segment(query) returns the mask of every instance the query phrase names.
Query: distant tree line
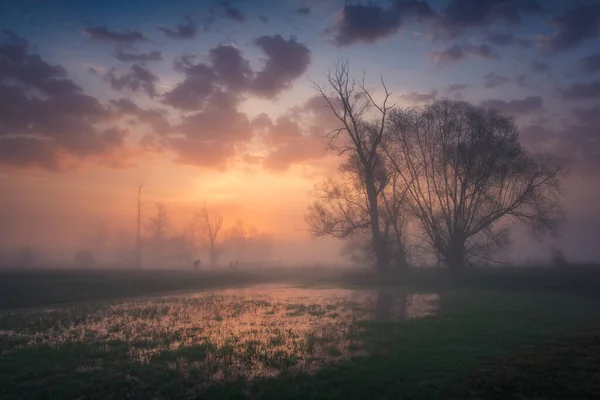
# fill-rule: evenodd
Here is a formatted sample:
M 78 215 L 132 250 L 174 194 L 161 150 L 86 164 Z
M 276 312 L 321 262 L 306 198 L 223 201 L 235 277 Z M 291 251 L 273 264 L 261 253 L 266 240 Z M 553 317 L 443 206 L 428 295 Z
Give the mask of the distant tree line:
M 440 99 L 421 107 L 402 108 L 390 103 L 391 95 L 382 79 L 383 101 L 377 102 L 363 81 L 352 78 L 347 61 L 335 64 L 327 76 L 328 88 L 314 84 L 315 88 L 339 122 L 339 128 L 330 132 L 325 138 L 329 149 L 335 151 L 342 160 L 338 176 L 317 184 L 313 193 L 316 199 L 305 218 L 314 236 L 331 236 L 348 240 L 352 255 L 371 262 L 381 271 L 406 268 L 411 262 L 411 255 L 423 249 L 453 270 L 460 270 L 470 263 L 479 260 L 490 260 L 494 253 L 509 246 L 509 229 L 515 223 L 525 224 L 535 234 L 556 233 L 563 213 L 560 202 L 561 179 L 566 173 L 565 165 L 559 158 L 533 154 L 523 147 L 518 139 L 518 128 L 513 120 L 498 113 L 463 101 Z

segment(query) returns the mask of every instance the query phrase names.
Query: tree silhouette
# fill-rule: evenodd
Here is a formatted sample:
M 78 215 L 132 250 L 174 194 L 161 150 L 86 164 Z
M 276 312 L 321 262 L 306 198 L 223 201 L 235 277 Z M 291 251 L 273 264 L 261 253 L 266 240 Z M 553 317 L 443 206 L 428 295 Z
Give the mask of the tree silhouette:
M 154 256 L 155 262 L 165 256 L 165 251 L 168 250 L 169 244 L 168 229 L 170 225 L 170 221 L 166 206 L 161 203 L 157 203 L 155 214 L 149 220 L 148 228 L 149 236 L 152 245 L 151 250 Z
M 564 164 L 555 158 L 530 154 L 518 141 L 518 131 L 513 120 L 503 116 L 494 110 L 487 110 L 462 101 L 438 100 L 424 107 L 390 112 L 388 127 L 390 139 L 385 144 L 385 150 L 405 188 L 412 213 L 420 223 L 429 244 L 452 269 L 461 269 L 471 257 L 487 258 L 491 252 L 508 245 L 510 220 L 520 222 L 532 228 L 534 233 L 555 232 L 562 213 L 559 202 L 560 179 L 565 173 Z
M 324 88 L 315 83 L 312 85 L 325 101 L 328 107 L 340 123 L 340 128 L 333 130 L 325 137 L 328 148 L 337 152 L 341 156 L 346 154 L 349 160 L 340 182 L 331 179 L 316 187 L 315 193 L 319 200 L 310 209 L 307 220 L 312 234 L 316 236 L 330 235 L 336 237 L 346 237 L 358 230 L 369 229 L 373 249 L 378 269 L 382 271 L 388 270 L 390 265 L 390 253 L 382 227 L 383 223 L 381 207 L 382 194 L 389 182 L 386 172 L 382 148 L 387 117 L 393 106 L 389 104 L 390 93 L 381 79 L 385 97 L 381 103 L 377 103 L 365 86 L 364 81 L 359 82 L 350 77 L 348 62 L 337 62 L 327 76 L 329 88 L 334 92 L 330 97 Z M 372 110 L 378 117 L 368 121 L 367 114 Z
M 222 226 L 223 220 L 223 216 L 217 216 L 212 219 L 210 217 L 205 203 L 203 212 L 197 214 L 195 218 L 197 229 L 193 230 L 198 232 L 200 240 L 205 242 L 208 246 L 210 262 L 212 267 L 216 266 L 218 259 L 217 239 Z

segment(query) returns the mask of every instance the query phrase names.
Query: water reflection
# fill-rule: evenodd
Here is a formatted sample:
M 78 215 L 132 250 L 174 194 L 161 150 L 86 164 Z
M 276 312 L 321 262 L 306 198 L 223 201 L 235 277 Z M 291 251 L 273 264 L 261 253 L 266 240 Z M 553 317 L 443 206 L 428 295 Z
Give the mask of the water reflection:
M 164 362 L 170 368 L 189 374 L 191 370 L 204 375 L 207 381 L 274 376 L 284 370 L 302 370 L 311 372 L 323 366 L 354 355 L 365 354 L 366 348 L 359 321 L 395 321 L 432 315 L 437 307 L 438 296 L 434 294 L 415 294 L 386 290 L 355 290 L 335 288 L 314 289 L 275 285 L 262 285 L 248 288 L 220 290 L 108 305 L 74 307 L 60 310 L 0 314 L 0 342 L 11 343 L 10 347 L 0 345 L 2 352 L 13 351 L 19 348 L 45 345 L 56 346 L 71 342 L 103 345 L 107 351 L 118 343 L 127 343 L 126 350 L 129 359 L 142 363 Z

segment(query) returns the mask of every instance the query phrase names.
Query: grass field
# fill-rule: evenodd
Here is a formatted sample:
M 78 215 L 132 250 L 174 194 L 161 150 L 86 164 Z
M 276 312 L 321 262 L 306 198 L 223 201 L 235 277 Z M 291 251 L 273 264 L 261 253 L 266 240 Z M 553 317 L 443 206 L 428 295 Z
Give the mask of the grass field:
M 305 398 L 508 399 L 597 398 L 600 391 L 600 269 L 583 267 L 570 270 L 511 270 L 473 271 L 457 277 L 442 271 L 415 271 L 399 276 L 377 277 L 365 273 L 248 271 L 209 273 L 154 271 L 0 271 L 0 398 Z

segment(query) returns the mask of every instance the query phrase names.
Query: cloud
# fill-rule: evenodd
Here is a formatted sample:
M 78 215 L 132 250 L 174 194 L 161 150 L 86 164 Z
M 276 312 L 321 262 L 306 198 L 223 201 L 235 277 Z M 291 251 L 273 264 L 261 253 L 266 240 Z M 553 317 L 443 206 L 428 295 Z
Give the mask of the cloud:
M 311 123 L 314 124 L 314 119 L 306 125 L 300 123 L 303 117 L 308 117 L 309 110 L 303 107 L 299 107 L 291 110 L 285 115 L 273 120 L 265 114 L 260 115 L 251 122 L 253 126 L 263 144 L 268 150 L 265 156 L 259 157 L 246 154 L 244 158 L 246 162 L 259 163 L 265 168 L 270 170 L 281 171 L 287 170 L 292 164 L 301 164 L 311 160 L 323 158 L 326 154 L 326 149 L 322 141 L 311 128 Z
M 541 73 L 545 73 L 549 72 L 550 68 L 548 63 L 540 61 L 534 60 L 531 62 L 531 66 L 534 72 Z
M 302 75 L 306 71 L 311 60 L 311 52 L 304 44 L 300 43 L 294 38 L 287 40 L 283 39 L 280 35 L 263 36 L 255 40 L 255 44 L 268 56 L 263 69 L 257 73 L 252 86 L 254 93 L 262 95 L 266 97 L 273 97 L 283 90 L 288 89 L 293 81 Z
M 512 33 L 507 33 L 491 32 L 486 35 L 487 40 L 493 44 L 499 46 L 511 46 L 530 47 L 533 43 L 529 40 L 516 36 Z
M 57 149 L 51 140 L 46 140 L 30 137 L 16 137 L 14 138 L 0 138 L 0 164 L 2 165 L 21 168 L 26 167 L 40 167 L 44 169 L 56 171 L 60 169 L 57 158 Z
M 229 19 L 231 19 L 241 23 L 245 22 L 245 17 L 241 11 L 238 8 L 234 6 L 232 1 L 222 1 L 220 4 L 223 9 L 225 13 L 225 17 Z
M 264 24 L 268 23 L 269 19 L 266 17 L 261 15 L 259 18 L 262 23 Z
M 145 53 L 136 53 L 128 52 L 121 47 L 117 47 L 114 56 L 119 60 L 123 62 L 132 62 L 141 64 L 145 64 L 146 62 L 159 61 L 163 61 L 162 53 L 159 51 L 152 51 Z
M 476 1 L 468 0 L 451 0 L 449 4 L 440 11 L 434 23 L 434 28 L 438 35 L 453 38 L 463 33 L 466 29 L 490 25 L 495 22 L 500 21 L 507 23 L 511 25 L 516 25 L 522 23 L 522 15 L 527 14 L 536 14 L 542 12 L 543 8 L 538 0 L 480 0 Z
M 207 99 L 217 90 L 228 91 L 237 96 L 248 94 L 252 94 L 270 98 L 277 96 L 280 92 L 291 87 L 292 82 L 305 72 L 311 60 L 311 51 L 303 44 L 298 42 L 293 38 L 286 40 L 279 35 L 258 37 L 254 42 L 267 56 L 263 69 L 256 71 L 252 70 L 249 61 L 243 57 L 239 49 L 232 45 L 223 45 L 217 46 L 208 52 L 208 63 L 193 63 L 193 57 L 184 57 L 175 63 L 175 70 L 185 73 L 186 78 L 163 97 L 164 103 L 183 110 L 198 110 L 205 106 Z
M 183 110 L 196 110 L 202 108 L 207 98 L 212 94 L 215 89 L 215 73 L 212 68 L 202 63 L 194 64 L 188 58 L 184 58 L 180 61 L 175 63 L 175 69 L 184 72 L 186 76 L 184 80 L 175 86 L 175 88 L 165 94 L 163 100 L 164 103 L 176 108 Z
M 31 52 L 27 41 L 13 33 L 5 32 L 6 41 L 0 43 L 0 164 L 22 167 L 33 166 L 55 170 L 60 170 L 62 157 L 69 156 L 78 158 L 103 155 L 123 147 L 125 131 L 114 128 L 97 129 L 98 124 L 106 124 L 110 119 L 110 114 L 96 98 L 86 95 L 80 87 L 67 77 L 67 73 L 61 66 L 49 64 L 38 55 Z
M 209 57 L 212 63 L 215 80 L 231 90 L 237 92 L 243 91 L 248 88 L 253 77 L 253 73 L 249 61 L 243 58 L 239 49 L 232 45 L 222 45 L 214 48 L 209 51 Z
M 564 100 L 588 100 L 593 99 L 600 98 L 600 81 L 595 81 L 593 82 L 577 82 L 567 87 L 559 88 L 559 92 L 561 96 Z
M 502 85 L 509 82 L 509 79 L 506 77 L 493 72 L 486 74 L 484 77 L 484 86 L 487 88 L 494 88 Z
M 191 17 L 187 17 L 186 22 L 181 24 L 177 24 L 176 28 L 174 29 L 162 26 L 159 26 L 156 28 L 168 37 L 172 39 L 194 39 L 197 35 L 198 29 L 197 25 Z
M 183 121 L 176 129 L 184 135 L 180 137 L 171 137 L 168 141 L 169 148 L 176 153 L 177 157 L 176 161 L 180 163 L 211 167 L 225 167 L 228 159 L 236 154 L 236 146 L 246 143 L 252 139 L 252 128 L 246 115 L 237 110 L 238 100 L 227 93 L 218 91 L 212 94 L 205 108 L 200 112 L 184 117 Z
M 446 87 L 447 92 L 452 93 L 460 91 L 465 90 L 471 86 L 468 84 L 451 84 Z
M 363 5 L 361 4 L 347 5 L 338 13 L 334 25 L 326 29 L 326 33 L 332 34 L 334 43 L 339 46 L 345 46 L 361 42 L 366 43 L 371 43 L 396 33 L 400 28 L 402 24 L 402 18 L 406 17 L 421 20 L 426 20 L 434 17 L 434 13 L 427 2 L 422 0 L 399 0 L 394 2 L 389 7 L 384 8 L 374 4 Z
M 529 86 L 528 78 L 526 74 L 520 74 L 515 77 L 515 83 L 519 86 L 524 88 L 525 87 Z
M 590 55 L 583 58 L 580 62 L 582 72 L 591 74 L 595 73 L 600 72 L 600 53 L 595 53 Z
M 598 135 L 600 131 L 600 106 L 596 105 L 589 108 L 577 108 L 573 110 L 573 119 L 561 126 L 554 123 L 550 128 L 548 123 L 541 122 L 523 128 L 521 134 L 522 139 L 527 146 L 538 151 L 557 155 L 571 162 L 572 167 L 597 176 L 600 165 L 600 141 Z
M 487 45 L 476 45 L 464 44 L 460 45 L 456 44 L 450 47 L 449 47 L 444 50 L 431 53 L 435 63 L 439 66 L 463 60 L 469 55 L 477 56 L 486 59 L 497 59 L 500 57 L 493 50 L 492 48 Z
M 578 2 L 574 1 L 572 7 L 567 10 L 562 14 L 554 16 L 550 23 L 555 26 L 556 30 L 552 36 L 543 38 L 542 43 L 542 49 L 547 52 L 554 53 L 571 49 L 577 47 L 587 40 L 589 41 L 598 38 L 599 34 L 600 20 L 600 3 L 596 2 Z
M 401 95 L 401 98 L 408 101 L 417 103 L 424 102 L 428 102 L 432 101 L 436 99 L 438 94 L 438 91 L 434 89 L 428 93 L 426 93 L 412 92 Z
M 127 98 L 121 98 L 117 100 L 111 100 L 110 104 L 115 115 L 126 117 L 135 117 L 130 123 L 137 125 L 145 125 L 151 128 L 153 134 L 164 136 L 175 131 L 169 122 L 167 116 L 167 110 L 155 108 L 153 109 L 144 109 L 140 107 L 131 100 Z
M 328 107 L 326 101 L 320 96 L 313 96 L 301 105 L 289 109 L 281 116 L 274 119 L 265 114 L 258 115 L 251 123 L 254 133 L 255 140 L 259 141 L 265 151 L 259 155 L 247 153 L 243 155 L 243 161 L 252 164 L 258 164 L 269 170 L 280 171 L 286 170 L 293 165 L 303 164 L 326 157 L 326 147 L 323 141 L 324 136 L 339 126 L 339 122 Z
M 148 38 L 141 32 L 133 30 L 127 30 L 119 32 L 117 31 L 112 31 L 107 28 L 102 26 L 85 28 L 82 33 L 93 39 L 99 41 L 127 44 L 131 44 L 135 42 L 139 42 L 148 41 Z
M 297 13 L 301 15 L 306 16 L 309 14 L 310 14 L 310 7 L 302 7 L 297 9 Z
M 501 113 L 511 115 L 520 115 L 530 113 L 541 109 L 543 102 L 542 97 L 533 96 L 529 96 L 523 99 L 518 99 L 507 101 L 496 99 L 491 99 L 480 102 L 480 105 L 485 108 L 498 110 Z
M 136 64 L 136 65 L 131 66 L 128 72 L 123 74 L 117 74 L 115 67 L 108 71 L 104 78 L 108 82 L 113 89 L 122 92 L 145 92 L 149 97 L 153 98 L 157 97 L 156 85 L 159 81 L 159 78 L 149 70 Z

